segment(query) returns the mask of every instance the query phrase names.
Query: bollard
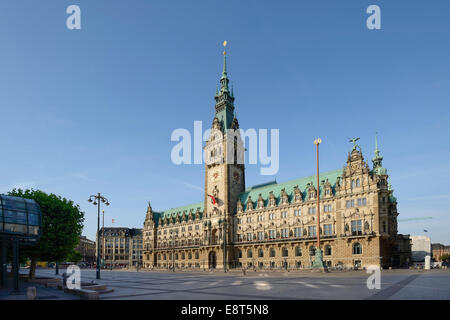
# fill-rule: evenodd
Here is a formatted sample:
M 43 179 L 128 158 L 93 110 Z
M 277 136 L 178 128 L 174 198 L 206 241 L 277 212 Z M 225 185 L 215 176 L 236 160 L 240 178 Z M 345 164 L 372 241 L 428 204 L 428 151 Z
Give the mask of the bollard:
M 36 300 L 36 287 L 28 287 L 27 290 L 27 299 L 30 300 Z
M 67 287 L 66 286 L 68 275 L 65 271 L 62 275 L 62 276 L 63 287 Z
M 425 258 L 425 268 L 426 270 L 430 270 L 431 268 L 431 256 L 429 255 L 428 254 Z

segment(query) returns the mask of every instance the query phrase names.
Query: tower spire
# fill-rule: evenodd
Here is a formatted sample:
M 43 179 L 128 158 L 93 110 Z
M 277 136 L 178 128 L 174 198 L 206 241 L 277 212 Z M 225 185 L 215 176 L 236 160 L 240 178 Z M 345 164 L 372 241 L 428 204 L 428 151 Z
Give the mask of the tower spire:
M 223 44 L 224 48 L 224 53 L 223 51 L 224 58 L 223 71 L 222 76 L 225 76 L 225 78 L 227 74 L 226 63 L 226 49 L 227 41 L 225 40 Z
M 380 152 L 378 148 L 378 143 L 377 134 L 378 134 L 376 131 L 375 138 L 375 156 L 379 157 L 379 152 Z
M 223 69 L 222 76 L 220 81 L 221 83 L 221 87 L 220 92 L 222 93 L 224 92 L 228 92 L 228 86 L 229 80 L 227 76 L 227 72 L 226 55 L 226 48 L 227 42 L 226 39 L 223 43 L 224 49 L 223 53 L 224 57 Z
M 374 153 L 375 155 L 372 159 L 374 172 L 379 175 L 385 175 L 387 174 L 387 170 L 386 169 L 382 167 L 382 162 L 383 158 L 380 154 L 380 151 L 378 147 L 378 143 L 377 134 L 378 134 L 376 131 L 375 138 L 375 149 Z
M 234 93 L 230 92 L 229 85 L 229 81 L 227 71 L 227 62 L 226 58 L 227 53 L 225 49 L 227 45 L 227 41 L 224 41 L 223 44 L 224 48 L 223 55 L 224 62 L 223 63 L 223 68 L 222 75 L 220 79 L 220 88 L 216 94 L 214 98 L 216 102 L 215 107 L 215 116 L 218 120 L 220 122 L 220 126 L 224 132 L 231 128 L 233 120 L 234 106 Z

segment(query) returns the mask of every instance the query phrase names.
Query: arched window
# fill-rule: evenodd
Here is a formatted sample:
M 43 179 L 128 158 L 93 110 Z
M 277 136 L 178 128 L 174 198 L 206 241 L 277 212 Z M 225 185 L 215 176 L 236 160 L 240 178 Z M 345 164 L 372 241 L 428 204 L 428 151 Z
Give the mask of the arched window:
M 355 180 L 352 180 L 351 183 L 351 187 L 354 188 L 355 186 Z
M 386 221 L 383 221 L 382 225 L 383 227 L 383 232 L 386 232 L 386 228 L 387 230 L 386 225 Z
M 175 260 L 178 260 L 178 253 L 176 253 L 175 256 Z
M 288 257 L 289 253 L 288 254 L 288 249 L 285 247 L 283 247 L 282 250 L 282 257 Z
M 262 248 L 258 249 L 258 257 L 262 258 L 263 256 L 264 258 L 264 253 Z
M 247 252 L 247 258 L 252 258 L 252 251 L 250 248 Z
M 188 259 L 192 259 L 192 254 L 190 251 L 188 254 Z
M 315 247 L 314 246 L 310 246 L 309 248 L 309 252 L 310 256 L 315 256 Z
M 238 249 L 237 252 L 237 254 L 238 258 L 242 258 L 242 251 Z
M 302 256 L 302 252 L 301 247 L 295 247 L 295 256 Z
M 270 257 L 275 257 L 276 255 L 275 250 L 276 249 L 272 248 L 270 250 Z
M 181 255 L 181 259 L 184 260 L 185 258 L 185 253 L 182 253 Z
M 330 245 L 326 245 L 325 248 L 325 255 L 329 256 L 332 255 L 332 247 Z
M 357 243 L 353 244 L 353 254 L 362 254 L 362 247 L 360 243 Z
M 360 180 L 358 177 L 356 180 L 356 187 L 360 187 Z
M 195 259 L 199 259 L 199 254 L 197 251 L 195 254 Z

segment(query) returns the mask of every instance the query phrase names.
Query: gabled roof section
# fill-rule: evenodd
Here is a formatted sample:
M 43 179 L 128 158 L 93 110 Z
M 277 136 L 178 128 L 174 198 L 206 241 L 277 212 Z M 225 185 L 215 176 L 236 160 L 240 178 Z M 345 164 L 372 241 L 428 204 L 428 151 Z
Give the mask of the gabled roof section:
M 192 208 L 194 215 L 198 207 L 200 212 L 203 212 L 204 207 L 204 203 L 203 202 L 199 202 L 193 204 L 169 209 L 164 211 L 158 212 L 157 220 L 160 216 L 163 219 L 167 217 L 169 218 L 174 217 L 181 216 L 184 214 L 188 214 Z
M 277 205 L 279 204 L 281 191 L 284 188 L 289 197 L 289 202 L 292 201 L 294 194 L 294 187 L 298 186 L 303 195 L 303 201 L 307 193 L 307 184 L 313 184 L 317 189 L 316 180 L 317 180 L 316 175 L 306 177 L 292 180 L 282 183 L 272 183 L 258 187 L 256 186 L 249 189 L 239 195 L 244 211 L 246 211 L 246 206 L 249 195 L 256 206 L 256 204 L 260 193 L 265 201 L 265 205 L 266 207 L 271 190 L 277 199 Z M 321 173 L 319 175 L 319 181 L 328 180 L 333 190 L 335 190 L 336 181 L 338 177 L 342 177 L 342 169 Z M 323 188 L 320 188 L 320 196 L 323 197 Z

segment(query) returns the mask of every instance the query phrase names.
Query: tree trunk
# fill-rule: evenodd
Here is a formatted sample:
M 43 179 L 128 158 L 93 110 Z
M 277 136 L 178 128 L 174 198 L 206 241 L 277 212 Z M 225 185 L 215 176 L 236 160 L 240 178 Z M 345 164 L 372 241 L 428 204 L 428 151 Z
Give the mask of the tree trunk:
M 37 257 L 33 255 L 31 258 L 29 274 L 29 279 L 31 279 L 35 278 L 35 274 L 37 261 Z

